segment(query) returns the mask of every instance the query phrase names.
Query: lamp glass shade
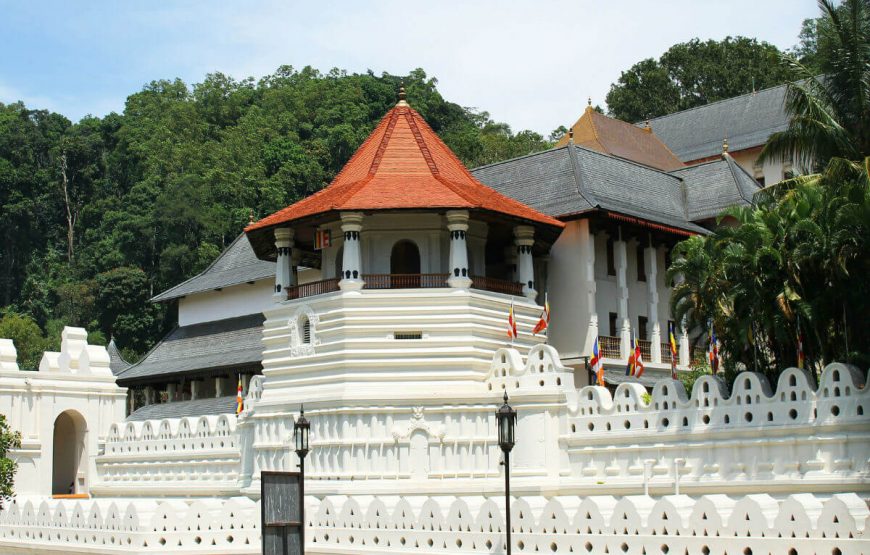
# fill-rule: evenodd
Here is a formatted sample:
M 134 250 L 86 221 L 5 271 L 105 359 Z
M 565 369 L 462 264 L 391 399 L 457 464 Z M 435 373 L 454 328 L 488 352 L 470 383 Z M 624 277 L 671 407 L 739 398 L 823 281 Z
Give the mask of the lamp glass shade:
M 294 423 L 294 434 L 295 450 L 300 457 L 304 457 L 309 452 L 309 440 L 310 424 L 304 416 L 304 409 L 300 414 L 299 418 Z
M 498 437 L 499 445 L 503 452 L 510 452 L 515 444 L 515 428 L 517 416 L 516 412 L 507 402 L 508 400 L 506 392 L 504 398 L 504 403 L 496 412 L 496 416 L 498 428 Z

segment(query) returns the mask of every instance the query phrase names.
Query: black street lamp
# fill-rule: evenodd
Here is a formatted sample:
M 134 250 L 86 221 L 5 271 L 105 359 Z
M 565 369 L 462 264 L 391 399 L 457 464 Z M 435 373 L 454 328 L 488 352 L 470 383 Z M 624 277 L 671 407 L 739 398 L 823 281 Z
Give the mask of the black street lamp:
M 499 445 L 504 454 L 504 459 L 502 463 L 505 468 L 505 490 L 506 512 L 506 523 L 507 555 L 511 555 L 511 532 L 510 509 L 510 471 L 509 454 L 515 444 L 515 426 L 517 418 L 517 413 L 513 408 L 508 405 L 508 396 L 505 390 L 504 397 L 504 404 L 496 411 L 496 415 L 498 428 L 498 439 Z
M 299 466 L 300 472 L 299 485 L 300 519 L 301 524 L 300 531 L 300 545 L 303 554 L 305 550 L 305 529 L 304 484 L 304 460 L 309 451 L 310 446 L 309 441 L 310 423 L 304 416 L 304 405 L 301 405 L 299 418 L 294 423 L 294 433 L 295 451 L 299 459 Z

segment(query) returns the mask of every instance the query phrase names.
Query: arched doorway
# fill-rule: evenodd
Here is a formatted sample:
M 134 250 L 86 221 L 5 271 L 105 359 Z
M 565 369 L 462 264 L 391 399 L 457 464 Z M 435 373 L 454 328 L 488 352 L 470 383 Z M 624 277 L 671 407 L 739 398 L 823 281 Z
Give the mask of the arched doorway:
M 393 288 L 420 287 L 420 279 L 421 267 L 419 250 L 416 244 L 409 240 L 401 240 L 394 244 L 391 251 L 390 264 L 390 271 Z M 404 276 L 397 279 L 396 274 Z
M 86 494 L 87 451 L 86 447 L 87 429 L 85 420 L 78 412 L 70 410 L 59 414 L 54 423 L 53 447 L 52 486 L 52 495 Z

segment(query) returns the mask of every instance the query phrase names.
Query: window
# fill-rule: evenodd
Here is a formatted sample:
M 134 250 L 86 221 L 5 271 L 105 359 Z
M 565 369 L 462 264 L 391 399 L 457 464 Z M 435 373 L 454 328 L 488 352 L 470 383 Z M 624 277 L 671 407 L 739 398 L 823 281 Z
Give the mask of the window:
M 636 250 L 637 270 L 637 280 L 641 282 L 646 282 L 645 263 L 645 250 L 642 245 L 638 245 Z
M 608 276 L 615 276 L 616 274 L 614 252 L 614 243 L 612 238 L 607 238 L 606 249 L 607 273 Z
M 422 339 L 422 332 L 418 331 L 414 332 L 415 331 L 408 331 L 400 332 L 396 331 L 398 332 L 394 332 L 394 340 L 417 340 Z
M 647 340 L 648 336 L 648 332 L 647 328 L 648 324 L 648 318 L 644 316 L 638 316 L 638 331 L 637 335 L 638 339 Z
M 303 316 L 301 326 L 300 325 L 301 333 L 301 339 L 303 344 L 311 344 L 311 326 L 310 321 L 308 317 Z
M 761 176 L 757 176 L 755 179 L 761 187 L 764 187 L 765 185 L 765 179 L 763 175 Z
M 609 312 L 609 334 L 612 338 L 618 336 L 617 323 L 617 313 Z

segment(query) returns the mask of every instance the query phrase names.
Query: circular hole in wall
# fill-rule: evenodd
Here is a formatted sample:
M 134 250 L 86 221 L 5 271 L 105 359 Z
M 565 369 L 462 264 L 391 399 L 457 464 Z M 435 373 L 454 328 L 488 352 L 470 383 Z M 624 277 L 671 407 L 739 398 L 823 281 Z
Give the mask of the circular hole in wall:
M 837 405 L 833 405 L 831 409 L 831 412 L 833 416 L 838 416 L 840 412 L 840 410 L 838 406 Z
M 705 425 L 710 423 L 710 419 L 709 415 L 705 415 L 707 414 L 703 415 L 702 420 Z

